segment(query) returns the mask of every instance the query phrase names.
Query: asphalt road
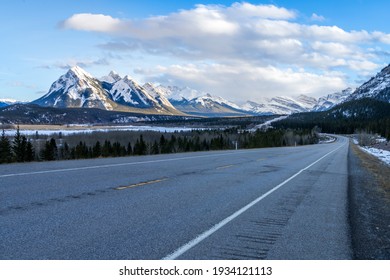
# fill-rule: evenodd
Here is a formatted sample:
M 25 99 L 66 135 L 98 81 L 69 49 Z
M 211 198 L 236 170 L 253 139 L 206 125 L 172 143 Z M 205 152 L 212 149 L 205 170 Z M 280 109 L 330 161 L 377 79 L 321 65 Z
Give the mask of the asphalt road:
M 4 165 L 0 165 L 0 259 L 339 259 L 348 259 L 352 257 L 348 224 L 347 203 L 348 171 L 347 165 L 348 143 L 347 138 L 339 137 L 335 143 L 296 147 L 193 153 L 121 158 Z

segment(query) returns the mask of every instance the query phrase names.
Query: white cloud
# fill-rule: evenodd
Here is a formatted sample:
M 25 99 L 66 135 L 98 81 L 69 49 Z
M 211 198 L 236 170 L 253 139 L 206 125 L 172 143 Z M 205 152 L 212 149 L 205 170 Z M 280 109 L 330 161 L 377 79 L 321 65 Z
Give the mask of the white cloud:
M 230 7 L 226 9 L 231 16 L 236 17 L 244 18 L 251 17 L 255 17 L 273 19 L 292 19 L 296 18 L 296 12 L 283 8 L 277 7 L 273 5 L 255 5 L 248 3 L 243 3 L 235 3 Z
M 318 15 L 315 13 L 313 13 L 310 19 L 313 21 L 316 21 L 321 22 L 325 21 L 325 17 L 320 15 Z
M 332 42 L 326 42 L 316 41 L 312 43 L 312 47 L 315 51 L 334 56 L 335 57 L 345 56 L 352 55 L 355 51 L 354 49 L 349 46 L 345 44 L 338 43 Z
M 142 19 L 120 19 L 100 14 L 76 14 L 62 22 L 62 28 L 106 33 L 112 36 L 112 41 L 98 46 L 106 50 L 125 51 L 139 51 L 156 56 L 164 56 L 173 57 L 178 64 L 162 66 L 160 78 L 177 80 L 199 84 L 199 80 L 221 94 L 225 88 L 226 95 L 231 95 L 241 87 L 246 88 L 245 94 L 254 96 L 260 92 L 264 94 L 311 93 L 317 94 L 324 89 L 342 89 L 348 77 L 340 75 L 334 75 L 335 71 L 356 72 L 356 75 L 377 70 L 382 65 L 380 52 L 373 52 L 372 48 L 377 43 L 390 44 L 390 35 L 379 31 L 369 32 L 364 30 L 356 31 L 347 31 L 337 26 L 319 25 L 309 25 L 300 23 L 296 11 L 272 5 L 257 5 L 245 3 L 235 3 L 230 6 L 216 5 L 197 5 L 193 9 L 183 10 L 165 15 L 149 17 Z M 326 18 L 313 13 L 311 19 L 321 23 Z
M 110 65 L 108 58 L 104 57 L 103 58 L 93 59 L 80 59 L 76 58 L 66 59 L 63 61 L 49 62 L 40 66 L 40 68 L 51 69 L 66 69 L 66 70 L 74 66 L 79 66 L 85 68 L 92 67 L 90 66 L 95 66 L 106 65 L 104 66 Z
M 113 18 L 110 16 L 99 14 L 82 13 L 80 14 L 76 14 L 64 21 L 60 24 L 62 28 L 69 29 L 73 29 L 86 31 L 107 32 L 114 32 L 119 29 L 121 24 L 121 20 Z
M 146 75 L 146 79 L 165 84 L 174 84 L 184 86 L 188 86 L 236 101 L 250 100 L 257 101 L 264 97 L 270 97 L 278 95 L 290 95 L 307 94 L 318 97 L 347 87 L 344 76 L 340 73 L 328 72 L 321 74 L 316 74 L 304 71 L 303 69 L 295 70 L 289 68 L 285 69 L 281 69 L 271 66 L 259 67 L 253 67 L 253 65 L 243 63 L 241 64 L 203 64 L 199 65 L 191 64 L 181 65 L 159 66 L 154 69 L 139 69 L 139 71 Z

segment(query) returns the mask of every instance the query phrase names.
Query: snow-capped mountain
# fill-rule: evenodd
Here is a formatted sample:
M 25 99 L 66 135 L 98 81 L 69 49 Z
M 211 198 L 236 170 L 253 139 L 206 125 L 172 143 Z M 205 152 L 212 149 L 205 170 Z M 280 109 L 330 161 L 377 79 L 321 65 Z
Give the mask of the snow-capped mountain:
M 31 103 L 45 107 L 66 108 L 96 108 L 106 110 L 115 111 L 134 112 L 148 114 L 154 114 L 183 115 L 183 113 L 175 109 L 171 104 L 162 102 L 151 95 L 141 86 L 128 76 L 121 77 L 113 71 L 99 80 L 79 67 L 75 66 L 53 83 L 48 93 L 42 97 Z
M 63 75 L 50 86 L 49 93 L 31 103 L 46 107 L 67 108 L 96 108 L 108 110 L 112 110 L 116 107 L 113 101 L 108 97 L 106 92 L 103 88 L 100 81 L 76 65 L 70 69 L 67 73 Z
M 112 86 L 109 92 L 112 100 L 120 104 L 132 107 L 144 108 L 148 108 L 152 107 L 158 103 L 153 97 L 149 95 L 150 94 L 127 75 L 124 78 L 112 84 Z
M 185 113 L 190 115 L 213 116 L 226 116 L 249 115 L 254 113 L 244 111 L 240 106 L 221 97 L 211 95 L 207 93 L 195 90 L 188 87 L 166 86 L 161 85 L 155 86 L 148 82 L 144 87 L 153 89 L 154 94 L 158 95 L 162 99 L 167 100 L 175 108 Z
M 143 85 L 143 87 L 148 94 L 154 98 L 154 99 L 159 105 L 172 113 L 178 114 L 182 114 L 183 113 L 176 109 L 168 99 L 164 93 L 160 91 L 160 89 L 156 87 L 151 83 L 147 83 Z
M 303 95 L 300 95 L 295 98 L 285 96 L 269 98 L 264 98 L 259 102 L 247 101 L 242 107 L 244 110 L 254 112 L 258 114 L 270 114 L 268 115 L 276 114 L 280 114 L 280 115 L 296 113 L 305 112 L 311 111 L 317 103 L 317 99 Z
M 165 97 L 169 100 L 174 101 L 188 101 L 207 94 L 188 87 L 168 86 L 159 85 L 155 87 L 155 88 L 157 92 Z
M 352 88 L 348 88 L 339 92 L 333 93 L 323 97 L 319 98 L 316 105 L 313 107 L 312 111 L 325 111 L 343 102 L 352 94 L 354 90 Z
M 4 107 L 18 103 L 21 103 L 17 101 L 18 100 L 8 99 L 0 99 L 0 108 L 3 107 Z
M 237 105 L 218 96 L 213 96 L 209 94 L 207 94 L 191 99 L 192 100 L 183 99 L 180 101 L 170 100 L 175 107 L 184 112 L 191 115 L 214 116 L 230 116 L 249 115 L 253 115 L 253 112 L 249 112 L 245 111 Z
M 341 92 L 328 95 L 317 100 L 314 98 L 303 95 L 292 97 L 284 96 L 260 99 L 256 102 L 250 101 L 240 106 L 221 97 L 186 87 L 155 85 L 151 83 L 140 85 L 128 75 L 123 77 L 112 70 L 108 75 L 98 79 L 94 77 L 79 67 L 75 66 L 51 85 L 49 93 L 31 103 L 45 107 L 66 108 L 96 108 L 111 111 L 131 112 L 145 114 L 182 115 L 209 116 L 235 116 L 281 114 L 283 115 L 302 112 L 326 110 L 345 100 L 352 90 L 348 89 Z
M 114 71 L 110 71 L 110 73 L 106 76 L 101 77 L 99 80 L 102 82 L 104 82 L 110 84 L 115 84 L 113 83 L 117 82 L 122 79 L 120 75 Z
M 360 99 L 368 97 L 387 102 L 390 102 L 390 65 L 381 70 L 375 77 L 373 77 L 368 81 L 356 89 L 346 101 Z

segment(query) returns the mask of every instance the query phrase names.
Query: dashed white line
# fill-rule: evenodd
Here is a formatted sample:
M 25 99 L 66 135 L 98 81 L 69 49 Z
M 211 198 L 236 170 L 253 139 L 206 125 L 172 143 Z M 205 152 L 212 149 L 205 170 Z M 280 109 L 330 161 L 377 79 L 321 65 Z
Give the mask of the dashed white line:
M 163 260 L 172 260 L 176 259 L 198 244 L 205 239 L 236 218 L 259 202 L 280 188 L 303 172 L 311 167 L 329 155 L 343 147 L 343 145 L 328 153 L 323 156 L 309 165 L 299 171 L 287 179 L 264 194 L 251 202 L 231 215 L 201 234 L 178 249 L 174 252 L 170 254 L 163 258 Z

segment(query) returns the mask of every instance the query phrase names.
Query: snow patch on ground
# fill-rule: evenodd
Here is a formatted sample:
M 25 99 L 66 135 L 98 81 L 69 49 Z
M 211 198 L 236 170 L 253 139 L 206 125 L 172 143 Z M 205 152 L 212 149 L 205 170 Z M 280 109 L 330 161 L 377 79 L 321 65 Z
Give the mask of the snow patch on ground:
M 319 134 L 320 138 L 319 144 L 323 144 L 332 143 L 336 141 L 336 137 L 331 136 L 326 134 Z
M 288 117 L 289 116 L 281 116 L 267 121 L 262 124 L 257 125 L 252 129 L 249 131 L 254 132 L 259 129 L 260 130 L 266 130 L 270 128 L 272 128 L 272 123 L 278 121 L 282 120 Z
M 370 154 L 376 157 L 381 160 L 388 165 L 390 165 L 390 151 L 387 145 L 388 143 L 386 138 L 376 136 L 370 141 L 372 141 L 372 145 L 377 146 L 379 146 L 377 147 L 369 146 L 360 146 L 359 143 L 358 139 L 354 138 L 352 139 L 354 144 L 358 145 L 359 148 L 365 152 Z M 381 147 L 384 149 L 378 148 L 378 147 Z
M 390 165 L 390 151 L 388 151 L 371 147 L 363 146 L 365 147 L 360 147 L 362 150 L 378 158 L 387 164 Z

